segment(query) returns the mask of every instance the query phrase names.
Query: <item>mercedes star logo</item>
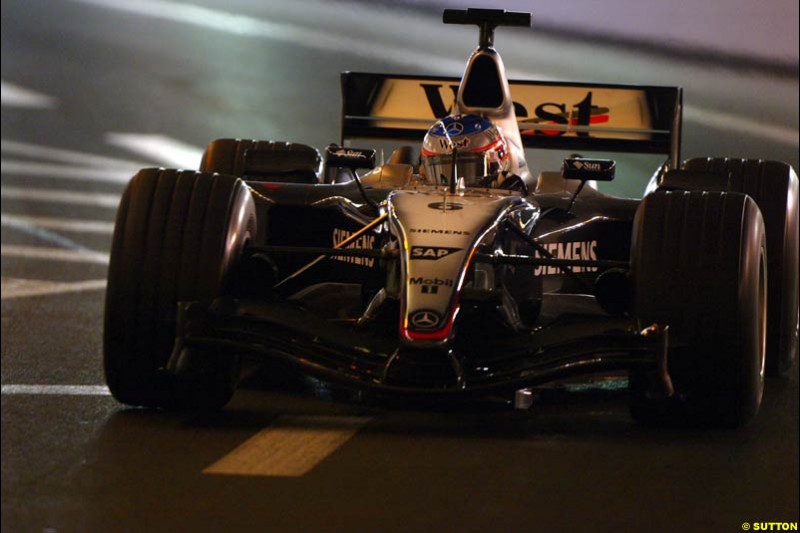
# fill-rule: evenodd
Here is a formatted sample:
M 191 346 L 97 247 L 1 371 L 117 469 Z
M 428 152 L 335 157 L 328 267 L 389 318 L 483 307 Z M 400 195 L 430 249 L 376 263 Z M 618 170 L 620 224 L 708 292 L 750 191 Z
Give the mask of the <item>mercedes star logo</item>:
M 410 315 L 410 322 L 416 329 L 425 330 L 435 329 L 441 320 L 439 314 L 431 310 L 424 309 L 415 312 Z
M 448 135 L 455 136 L 459 135 L 463 132 L 464 128 L 463 124 L 459 122 L 452 122 L 446 126 L 446 131 Z
M 432 209 L 445 211 L 458 210 L 463 209 L 463 204 L 455 202 L 449 201 L 444 202 L 436 202 L 428 204 L 428 207 Z

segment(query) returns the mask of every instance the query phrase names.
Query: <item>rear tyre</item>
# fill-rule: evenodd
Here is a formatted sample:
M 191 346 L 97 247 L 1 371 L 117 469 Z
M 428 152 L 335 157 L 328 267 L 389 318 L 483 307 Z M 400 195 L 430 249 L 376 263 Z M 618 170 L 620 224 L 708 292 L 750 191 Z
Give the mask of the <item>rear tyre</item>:
M 209 302 L 225 290 L 229 274 L 239 258 L 245 243 L 255 235 L 255 208 L 250 192 L 240 179 L 230 176 L 164 169 L 144 169 L 134 177 L 124 192 L 118 212 L 112 246 L 106 297 L 104 341 L 104 361 L 106 381 L 113 396 L 122 403 L 137 406 L 172 408 L 218 408 L 225 405 L 233 393 L 238 366 L 236 358 L 216 358 L 206 367 L 212 370 L 187 381 L 166 379 L 162 371 L 174 346 L 178 301 Z
M 733 193 L 659 192 L 646 196 L 638 209 L 634 223 L 631 270 L 635 312 L 645 326 L 654 323 L 670 325 L 668 364 L 676 395 L 665 401 L 648 397 L 645 374 L 631 374 L 631 413 L 636 420 L 649 424 L 694 425 L 709 427 L 739 427 L 748 423 L 757 413 L 763 392 L 767 309 L 767 262 L 764 223 L 758 207 L 749 196 Z
M 769 256 L 768 261 L 769 288 L 768 293 L 768 317 L 767 358 L 766 367 L 768 375 L 783 375 L 789 371 L 797 357 L 798 349 L 798 297 L 800 270 L 798 265 L 800 202 L 798 195 L 798 177 L 790 165 L 774 161 L 716 158 L 699 158 L 685 161 L 683 169 L 689 172 L 703 172 L 716 182 L 702 185 L 703 189 L 745 193 L 755 199 L 764 219 Z

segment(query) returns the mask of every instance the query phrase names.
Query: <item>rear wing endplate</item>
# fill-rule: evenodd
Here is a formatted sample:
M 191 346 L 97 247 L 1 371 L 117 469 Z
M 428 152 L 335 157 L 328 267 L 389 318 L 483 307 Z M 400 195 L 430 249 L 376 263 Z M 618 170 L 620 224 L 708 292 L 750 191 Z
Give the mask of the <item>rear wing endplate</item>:
M 619 85 L 532 81 L 508 81 L 523 143 L 526 148 L 666 154 L 677 169 L 680 159 L 682 104 L 682 90 L 676 87 Z M 341 75 L 343 102 L 340 140 L 344 144 L 353 139 L 401 139 L 421 141 L 425 133 L 432 124 L 452 111 L 460 80 L 456 78 L 412 76 L 346 72 Z

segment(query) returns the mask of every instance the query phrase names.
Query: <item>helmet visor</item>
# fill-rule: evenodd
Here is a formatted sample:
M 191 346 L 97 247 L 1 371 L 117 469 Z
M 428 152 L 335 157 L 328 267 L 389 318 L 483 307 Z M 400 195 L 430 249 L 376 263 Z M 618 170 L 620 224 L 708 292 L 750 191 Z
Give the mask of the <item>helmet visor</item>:
M 496 159 L 491 158 L 487 153 L 466 153 L 457 153 L 456 175 L 458 179 L 463 179 L 465 186 L 476 186 L 484 176 L 499 173 L 500 166 Z M 442 155 L 423 157 L 423 162 L 429 182 L 446 184 L 450 181 L 453 170 L 453 157 L 450 153 Z

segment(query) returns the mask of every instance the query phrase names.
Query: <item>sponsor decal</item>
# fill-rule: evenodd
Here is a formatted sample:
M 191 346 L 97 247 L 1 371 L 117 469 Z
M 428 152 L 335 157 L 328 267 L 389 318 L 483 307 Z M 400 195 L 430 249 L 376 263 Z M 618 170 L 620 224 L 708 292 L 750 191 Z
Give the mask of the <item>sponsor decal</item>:
M 413 260 L 437 260 L 450 255 L 461 250 L 460 248 L 444 247 L 420 246 L 412 246 L 410 253 L 410 258 Z
M 344 248 L 366 249 L 370 249 L 374 248 L 375 240 L 375 236 L 367 233 L 359 237 Z M 343 256 L 332 256 L 332 259 L 342 262 L 348 263 L 360 266 L 374 267 L 375 258 Z M 349 238 L 353 232 L 343 229 L 335 228 L 332 235 L 334 248 L 342 242 Z
M 608 123 L 610 119 L 610 108 L 593 105 L 593 92 L 589 91 L 581 100 L 568 108 L 568 104 L 564 102 L 541 102 L 534 109 L 532 117 L 526 106 L 519 102 L 513 102 L 516 116 L 523 119 L 521 126 L 527 125 L 544 126 L 535 128 L 521 129 L 521 135 L 525 136 L 542 135 L 554 136 L 573 135 L 586 137 L 590 136 L 588 132 L 572 132 L 548 130 L 545 125 L 560 125 L 587 126 Z M 453 107 L 452 102 L 448 108 L 440 91 L 442 84 L 421 83 L 420 86 L 424 92 L 430 109 L 435 117 L 440 118 L 447 116 Z M 458 90 L 458 85 L 449 86 L 454 96 L 454 101 Z
M 409 322 L 416 330 L 434 330 L 442 322 L 440 314 L 435 311 L 427 309 L 422 309 L 414 312 L 409 315 Z
M 451 279 L 431 278 L 413 277 L 409 279 L 409 285 L 412 286 L 419 285 L 423 286 L 436 287 L 440 286 L 447 287 L 453 287 L 455 282 Z
M 566 103 L 545 102 L 538 105 L 535 109 L 535 118 L 524 119 L 524 123 L 581 126 L 587 126 L 605 123 L 610 121 L 609 108 L 592 105 L 593 92 L 589 91 L 582 101 L 573 105 L 568 112 Z M 565 135 L 567 131 L 557 130 L 542 129 L 521 129 L 521 135 L 537 135 L 560 136 Z M 589 132 L 575 132 L 576 136 L 589 137 Z
M 429 83 L 421 83 L 420 85 L 425 93 L 427 101 L 433 114 L 437 118 L 442 118 L 450 114 L 453 107 L 452 102 L 449 107 L 445 106 L 444 100 L 439 91 L 442 86 L 441 84 Z M 458 90 L 458 84 L 449 85 L 449 88 L 453 96 L 453 102 L 456 99 Z
M 340 149 L 332 153 L 335 155 L 342 157 L 353 158 L 357 158 L 366 159 L 367 157 L 366 153 L 356 150 Z
M 561 242 L 543 244 L 546 250 L 551 254 L 553 258 L 569 260 L 597 260 L 597 240 L 589 241 Z M 538 266 L 534 272 L 534 276 L 562 274 L 561 268 L 553 266 Z M 570 269 L 575 273 L 597 272 L 597 267 L 591 267 L 577 266 Z M 544 257 L 537 251 L 535 257 Z
M 408 230 L 412 233 L 426 234 L 447 235 L 458 235 L 463 236 L 470 235 L 470 231 L 455 230 L 435 229 L 415 228 Z
M 460 149 L 467 147 L 470 143 L 470 139 L 467 137 L 460 139 L 453 139 L 452 141 L 446 138 L 442 138 L 438 140 L 438 144 L 443 151 L 449 151 L 453 147 Z
M 446 211 L 458 210 L 463 209 L 463 204 L 456 202 L 449 201 L 451 202 L 436 202 L 428 204 L 428 207 L 432 209 Z
M 591 171 L 602 171 L 602 166 L 600 163 L 594 162 L 574 161 L 570 163 L 576 168 L 580 169 L 584 169 Z
M 453 118 L 457 120 L 449 123 L 446 127 L 446 131 L 448 135 L 454 136 L 461 135 L 464 130 L 464 125 L 460 122 L 456 121 L 462 117 L 458 116 Z

